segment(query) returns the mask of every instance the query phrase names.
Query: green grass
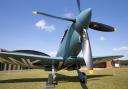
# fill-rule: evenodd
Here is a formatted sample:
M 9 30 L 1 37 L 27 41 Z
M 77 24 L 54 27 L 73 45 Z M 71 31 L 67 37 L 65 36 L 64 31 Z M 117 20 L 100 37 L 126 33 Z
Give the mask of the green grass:
M 27 71 L 18 71 L 4 72 L 0 72 L 0 89 L 43 89 L 43 88 L 46 84 L 47 79 L 48 75 L 49 72 L 47 72 L 40 70 L 29 70 Z M 128 68 L 123 68 L 121 69 L 117 68 L 119 69 L 115 69 L 114 75 L 113 77 L 112 69 L 97 70 L 94 75 L 88 75 L 88 81 L 87 85 L 88 89 L 128 89 Z M 63 70 L 58 72 L 57 73 L 57 79 L 59 83 L 56 87 L 55 89 L 86 89 L 86 86 L 83 84 L 81 85 L 78 80 L 76 71 L 69 71 Z M 84 71 L 83 69 L 82 71 Z

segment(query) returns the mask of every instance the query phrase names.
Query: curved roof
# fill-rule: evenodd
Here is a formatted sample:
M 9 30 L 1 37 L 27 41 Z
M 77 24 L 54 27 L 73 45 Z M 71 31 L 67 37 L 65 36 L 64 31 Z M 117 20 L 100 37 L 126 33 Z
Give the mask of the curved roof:
M 23 53 L 30 54 L 38 55 L 45 56 L 49 56 L 49 55 L 38 51 L 32 50 L 13 50 L 15 51 L 10 51 L 13 52 Z

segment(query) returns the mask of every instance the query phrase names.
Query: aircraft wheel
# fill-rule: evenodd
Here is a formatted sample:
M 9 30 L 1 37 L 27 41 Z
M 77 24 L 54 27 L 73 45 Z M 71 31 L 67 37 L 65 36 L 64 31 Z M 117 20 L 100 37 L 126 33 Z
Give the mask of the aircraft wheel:
M 53 84 L 53 75 L 51 74 L 49 74 L 47 84 Z
M 54 84 L 57 85 L 58 85 L 58 81 L 54 81 Z
M 82 83 L 85 83 L 85 79 L 80 79 L 81 84 Z

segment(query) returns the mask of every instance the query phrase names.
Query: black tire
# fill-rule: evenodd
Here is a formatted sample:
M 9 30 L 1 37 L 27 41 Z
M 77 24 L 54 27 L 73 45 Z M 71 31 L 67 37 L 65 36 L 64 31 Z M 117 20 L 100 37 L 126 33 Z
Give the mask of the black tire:
M 85 84 L 85 79 L 80 80 L 81 83 L 84 84 Z
M 58 81 L 56 81 L 56 85 L 58 85 Z
M 58 81 L 54 81 L 54 84 L 57 85 L 58 85 Z
M 47 84 L 53 84 L 53 75 L 51 74 L 49 74 Z

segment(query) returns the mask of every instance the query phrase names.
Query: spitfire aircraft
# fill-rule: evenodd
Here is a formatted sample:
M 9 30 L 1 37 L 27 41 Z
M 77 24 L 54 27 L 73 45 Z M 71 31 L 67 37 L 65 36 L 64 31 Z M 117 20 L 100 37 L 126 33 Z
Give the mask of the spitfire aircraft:
M 71 22 L 70 26 L 68 27 L 63 36 L 62 40 L 61 40 L 59 49 L 55 57 L 52 57 L 47 54 L 40 52 L 32 50 L 24 50 L 6 51 L 1 51 L 0 54 L 0 62 L 5 63 L 23 66 L 23 67 L 36 68 L 43 69 L 47 71 L 51 71 L 50 75 L 49 73 L 48 82 L 50 84 L 54 84 L 56 80 L 56 76 L 55 72 L 56 72 L 63 69 L 68 70 L 77 70 L 78 76 L 79 79 L 81 83 L 85 83 L 87 82 L 87 78 L 85 73 L 80 71 L 79 69 L 83 66 L 86 65 L 87 68 L 90 74 L 93 74 L 93 64 L 98 64 L 100 61 L 105 60 L 111 60 L 122 57 L 122 56 L 117 55 L 113 56 L 99 57 L 93 58 L 92 55 L 89 38 L 88 33 L 88 27 L 97 31 L 108 32 L 115 32 L 116 29 L 113 27 L 100 23 L 92 21 L 91 20 L 92 10 L 89 8 L 82 11 L 81 12 L 80 5 L 80 0 L 76 0 L 77 2 L 77 3 L 79 14 L 75 19 L 68 18 L 55 16 L 40 12 L 36 11 L 33 12 L 33 14 L 41 15 L 50 17 Z M 79 54 L 82 49 L 83 57 L 78 57 Z

